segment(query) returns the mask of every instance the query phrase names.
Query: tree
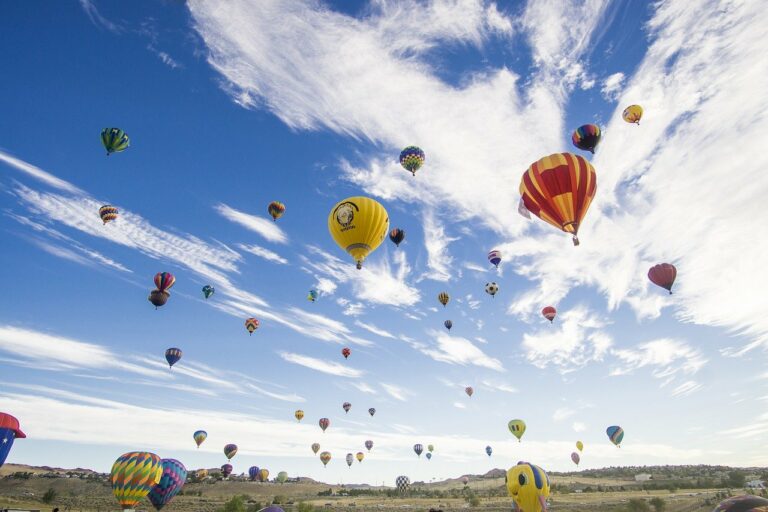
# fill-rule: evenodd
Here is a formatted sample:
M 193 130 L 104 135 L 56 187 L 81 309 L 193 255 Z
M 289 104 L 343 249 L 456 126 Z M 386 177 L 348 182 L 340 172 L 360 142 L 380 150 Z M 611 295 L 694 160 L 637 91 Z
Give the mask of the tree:
M 735 470 L 729 472 L 728 475 L 727 483 L 730 487 L 737 488 L 743 488 L 746 483 L 746 474 L 740 471 Z
M 629 512 L 649 512 L 650 508 L 645 500 L 638 498 L 633 498 L 628 501 L 627 508 Z
M 653 507 L 655 512 L 663 512 L 665 509 L 666 504 L 664 500 L 657 496 L 652 498 L 649 502 L 652 507 Z
M 246 512 L 245 504 L 242 496 L 235 496 L 228 500 L 224 505 L 218 512 Z
M 52 503 L 57 497 L 57 493 L 54 489 L 50 488 L 44 493 L 44 494 L 42 498 L 43 503 L 48 504 Z

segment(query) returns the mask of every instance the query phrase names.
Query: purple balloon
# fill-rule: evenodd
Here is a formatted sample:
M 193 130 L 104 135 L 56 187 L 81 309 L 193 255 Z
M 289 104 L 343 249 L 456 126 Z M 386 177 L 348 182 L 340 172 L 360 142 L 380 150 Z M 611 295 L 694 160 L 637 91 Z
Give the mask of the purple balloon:
M 272 505 L 267 507 L 260 510 L 259 512 L 284 512 L 282 508 L 276 505 Z
M 250 479 L 254 481 L 256 480 L 259 474 L 260 470 L 260 468 L 256 466 L 253 466 L 248 469 Z
M 162 475 L 160 481 L 149 491 L 148 498 L 158 512 L 175 497 L 182 489 L 186 480 L 187 472 L 186 468 L 180 461 L 173 459 L 161 459 L 162 471 Z

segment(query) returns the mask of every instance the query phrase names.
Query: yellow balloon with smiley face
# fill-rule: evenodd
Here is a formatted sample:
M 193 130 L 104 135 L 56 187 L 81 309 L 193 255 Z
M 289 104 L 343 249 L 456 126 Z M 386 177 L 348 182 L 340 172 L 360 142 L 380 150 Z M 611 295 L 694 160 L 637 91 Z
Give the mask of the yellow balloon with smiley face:
M 523 512 L 547 512 L 546 500 L 550 493 L 550 485 L 548 477 L 544 470 L 537 466 L 526 462 L 520 462 L 516 465 L 508 470 L 506 480 L 507 489 L 515 504 L 515 510 Z

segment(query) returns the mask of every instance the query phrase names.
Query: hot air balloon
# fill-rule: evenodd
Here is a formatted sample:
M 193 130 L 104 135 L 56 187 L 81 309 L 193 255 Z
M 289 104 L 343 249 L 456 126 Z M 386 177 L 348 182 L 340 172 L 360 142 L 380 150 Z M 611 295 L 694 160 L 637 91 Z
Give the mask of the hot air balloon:
M 578 148 L 582 150 L 589 151 L 594 154 L 594 150 L 599 143 L 601 138 L 601 131 L 598 125 L 592 124 L 587 124 L 581 126 L 574 131 L 572 135 L 572 143 Z
M 288 476 L 287 472 L 283 471 L 282 471 L 278 473 L 276 480 L 281 484 L 282 484 L 287 481 L 288 477 Z
M 370 415 L 371 416 L 373 417 L 375 415 L 376 411 L 376 409 L 374 408 L 369 408 L 368 411 Z
M 323 432 L 327 429 L 330 424 L 330 422 L 328 418 L 321 418 L 318 423 Z
M 107 156 L 113 153 L 124 151 L 130 144 L 130 140 L 127 134 L 122 130 L 118 128 L 104 128 L 101 132 L 101 140 L 104 147 L 107 151 Z
M 311 446 L 311 448 L 315 455 L 319 451 L 320 447 L 320 444 L 318 443 L 313 443 Z
M 179 461 L 174 459 L 161 459 L 161 474 L 160 481 L 154 486 L 151 489 L 147 496 L 150 501 L 158 512 L 173 499 L 182 489 L 186 481 L 187 473 L 186 467 Z
M 428 444 L 427 449 L 430 453 L 434 451 L 434 445 L 432 444 Z
M 158 272 L 154 277 L 154 282 L 158 291 L 163 292 L 167 292 L 175 283 L 176 278 L 171 273 L 167 272 Z
M 351 408 L 351 403 L 347 402 L 344 402 L 342 406 L 342 407 L 346 414 L 347 413 L 348 413 Z
M 404 240 L 405 236 L 405 231 L 399 228 L 394 228 L 390 231 L 389 236 L 390 239 L 398 248 L 400 243 Z
M 303 419 L 304 415 L 304 411 L 299 409 L 295 411 L 294 415 L 298 422 L 299 420 L 299 422 Z
M 319 295 L 318 291 L 316 289 L 312 289 L 308 291 L 307 300 L 311 302 L 315 302 L 317 299 Z
M 265 468 L 261 468 L 258 474 L 258 481 L 264 483 L 268 481 L 269 474 L 269 470 Z
M 283 215 L 286 209 L 284 204 L 280 202 L 276 201 L 272 201 L 268 206 L 268 212 L 272 217 L 274 222 Z
M 213 286 L 209 285 L 206 285 L 202 287 L 202 292 L 205 298 L 206 299 L 207 299 L 214 294 L 215 290 Z
M 327 451 L 323 451 L 320 455 L 320 459 L 324 466 L 326 468 L 328 463 L 331 459 L 331 453 Z
M 449 301 L 451 299 L 450 298 L 449 294 L 445 292 L 441 292 L 440 294 L 439 292 L 438 298 L 439 302 L 445 307 Z
M 474 391 L 472 387 L 470 386 L 469 386 L 465 388 L 465 393 L 470 397 L 473 395 Z
M 378 202 L 370 198 L 357 196 L 348 198 L 336 204 L 331 211 L 328 218 L 328 226 L 330 234 L 336 243 L 353 257 L 357 263 L 357 268 L 360 269 L 365 258 L 381 244 L 389 229 L 389 221 L 386 209 Z
M 370 452 L 371 448 L 372 450 L 373 444 L 374 444 L 372 440 L 366 440 L 364 444 L 365 444 L 366 449 Z
M 643 109 L 640 105 L 631 105 L 624 109 L 622 116 L 623 120 L 628 123 L 634 123 L 639 125 L 641 119 L 643 114 Z
M 238 449 L 237 445 L 233 444 L 228 444 L 224 447 L 223 451 L 229 462 L 236 454 Z
M 344 347 L 341 352 L 345 359 L 346 359 L 350 356 L 351 352 L 350 348 Z
M 245 319 L 245 327 L 248 331 L 250 336 L 257 329 L 258 329 L 260 323 L 258 319 L 252 317 Z
M 596 188 L 596 173 L 591 164 L 583 157 L 569 153 L 557 153 L 545 157 L 532 164 L 522 176 L 520 190 L 525 208 L 542 220 L 565 232 L 573 234 L 573 245 L 579 245 L 578 230 L 595 194 Z
M 398 476 L 395 481 L 397 489 L 402 495 L 408 492 L 410 485 L 410 479 L 406 476 Z
M 754 495 L 742 495 L 728 498 L 717 505 L 713 512 L 763 512 L 768 509 L 768 499 Z
M 620 447 L 620 443 L 622 442 L 624 435 L 624 431 L 622 427 L 618 426 L 610 426 L 606 429 L 606 433 L 612 443 L 618 447 Z
M 499 287 L 497 283 L 493 282 L 490 282 L 485 284 L 485 292 L 495 298 L 496 293 L 498 293 L 499 289 Z
M 354 456 L 352 453 L 348 453 L 345 458 L 346 462 L 351 469 L 351 467 L 354 461 Z
M 466 476 L 462 476 L 461 478 L 461 482 L 466 486 L 469 482 L 469 478 Z
M 523 512 L 546 512 L 547 508 L 546 504 L 546 500 L 550 493 L 550 484 L 547 474 L 538 466 L 525 462 L 519 462 L 516 466 L 512 467 L 507 473 L 506 483 L 509 494 L 513 499 L 516 510 Z
M 556 316 L 556 309 L 551 306 L 547 306 L 543 308 L 541 312 L 544 317 L 552 323 L 554 319 Z
M 208 477 L 209 473 L 207 469 L 200 469 L 195 472 L 194 477 L 196 481 L 200 482 L 204 480 Z
M 490 457 L 492 455 L 492 451 L 493 451 L 491 446 L 486 446 L 485 450 L 488 456 Z
M 181 349 L 177 348 L 170 348 L 165 351 L 165 357 L 168 363 L 170 368 L 182 358 L 182 353 Z
M 444 322 L 444 326 L 450 331 L 453 325 L 451 320 L 447 320 Z
M 672 287 L 676 278 L 677 271 L 674 265 L 667 263 L 661 263 L 663 264 L 658 264 L 650 268 L 648 272 L 648 277 L 651 282 L 669 291 L 670 296 L 672 293 Z
M 99 208 L 99 215 L 104 225 L 113 220 L 117 219 L 119 214 L 118 210 L 115 206 L 109 205 L 105 205 Z
M 571 459 L 578 467 L 578 465 L 580 461 L 580 455 L 576 452 L 572 452 L 571 455 Z
M 488 253 L 488 258 L 489 262 L 495 266 L 497 269 L 499 265 L 500 264 L 502 257 L 501 251 L 497 250 L 493 250 Z
M 420 456 L 423 451 L 423 446 L 420 444 L 416 444 L 413 446 L 413 450 L 420 458 Z
M 202 430 L 198 430 L 193 433 L 193 437 L 195 441 L 198 448 L 204 442 L 207 437 L 207 432 Z
M 169 292 L 162 292 L 156 289 L 151 291 L 149 297 L 148 295 L 148 300 L 154 305 L 156 309 L 166 304 L 170 296 Z
M 123 510 L 133 509 L 150 491 L 160 481 L 163 471 L 160 457 L 152 453 L 146 452 L 129 452 L 120 456 L 112 466 L 110 480 L 114 495 Z
M 429 453 L 429 452 L 425 454 L 426 458 L 429 460 L 431 460 L 432 456 L 432 453 Z
M 230 464 L 225 464 L 221 466 L 221 471 L 224 478 L 226 478 L 231 474 L 233 470 L 233 466 Z
M 360 464 L 364 459 L 365 455 L 363 452 L 357 452 L 356 454 L 356 458 Z
M 425 152 L 418 147 L 414 146 L 408 146 L 401 151 L 399 159 L 401 166 L 411 173 L 415 176 L 416 171 L 420 169 L 424 163 L 425 159 Z
M 249 477 L 251 481 L 256 481 L 258 478 L 260 470 L 260 468 L 256 466 L 251 466 L 248 471 Z
M 508 427 L 511 433 L 520 441 L 526 429 L 526 425 L 524 421 L 519 419 L 515 419 L 508 422 Z
M 2 467 L 14 443 L 14 439 L 26 438 L 26 435 L 21 431 L 18 420 L 12 415 L 5 413 L 0 413 L 0 467 Z
M 581 441 L 577 441 L 576 444 L 577 449 L 581 452 L 582 450 L 583 452 L 583 443 Z

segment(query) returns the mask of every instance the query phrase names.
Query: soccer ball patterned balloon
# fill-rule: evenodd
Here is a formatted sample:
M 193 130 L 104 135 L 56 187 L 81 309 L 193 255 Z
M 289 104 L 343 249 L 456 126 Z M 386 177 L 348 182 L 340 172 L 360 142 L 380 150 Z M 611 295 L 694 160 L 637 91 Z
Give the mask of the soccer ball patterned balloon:
M 497 283 L 495 282 L 490 282 L 485 285 L 485 291 L 492 296 L 496 296 L 494 295 L 499 291 L 499 287 Z

